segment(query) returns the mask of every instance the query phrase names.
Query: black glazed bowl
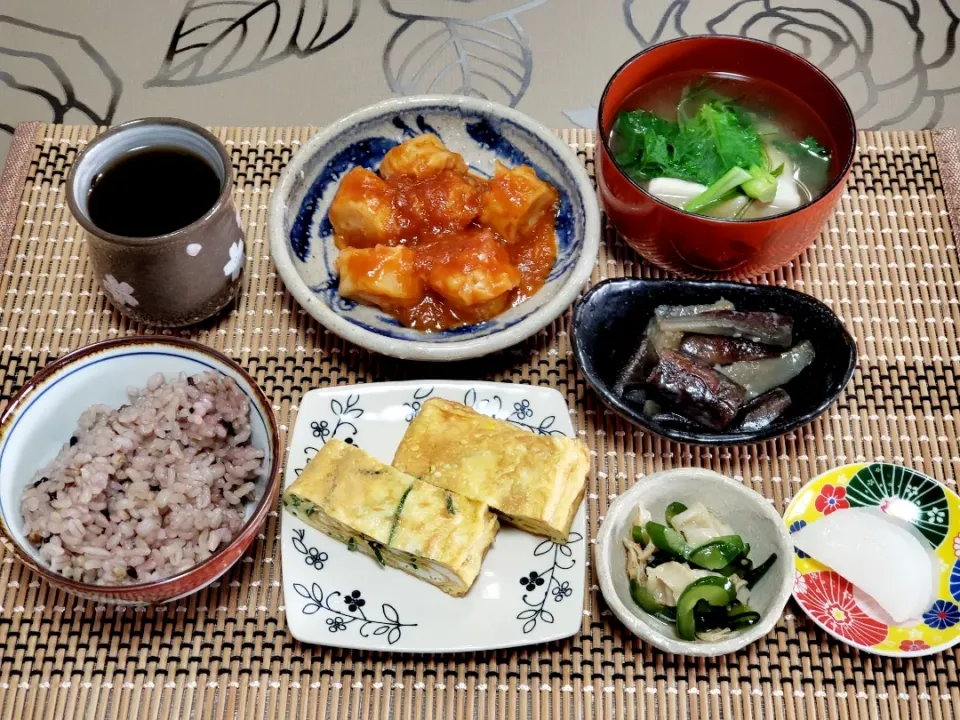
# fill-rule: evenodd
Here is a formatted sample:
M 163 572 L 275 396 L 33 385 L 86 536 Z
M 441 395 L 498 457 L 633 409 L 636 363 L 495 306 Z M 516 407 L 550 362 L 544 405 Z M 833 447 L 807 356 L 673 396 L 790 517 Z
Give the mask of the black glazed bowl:
M 577 302 L 573 312 L 572 343 L 576 360 L 585 378 L 606 404 L 627 420 L 651 432 L 677 442 L 718 446 L 750 444 L 776 437 L 813 420 L 827 409 L 841 393 L 853 374 L 856 364 L 856 344 L 839 319 L 825 304 L 803 293 L 779 287 L 717 281 L 614 279 L 597 284 Z M 624 399 L 620 381 L 627 364 L 638 350 L 643 332 L 656 307 L 663 305 L 688 305 L 714 303 L 722 298 L 732 301 L 738 310 L 779 312 L 793 318 L 795 342 L 810 340 L 815 350 L 815 361 L 784 388 L 791 397 L 792 405 L 783 416 L 767 427 L 753 432 L 692 431 L 674 426 L 660 425 L 643 415 L 642 406 Z

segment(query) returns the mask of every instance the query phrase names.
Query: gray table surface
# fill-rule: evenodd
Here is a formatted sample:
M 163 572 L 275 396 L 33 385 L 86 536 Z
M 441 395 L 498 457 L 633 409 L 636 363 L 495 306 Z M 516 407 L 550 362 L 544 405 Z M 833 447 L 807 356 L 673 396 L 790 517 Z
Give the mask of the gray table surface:
M 112 123 L 140 116 L 175 115 L 211 125 L 321 125 L 386 96 L 433 91 L 467 93 L 511 104 L 551 126 L 592 125 L 593 109 L 610 74 L 627 58 L 649 44 L 684 35 L 707 33 L 738 34 L 776 42 L 813 60 L 838 81 L 855 110 L 861 127 L 913 129 L 960 124 L 960 58 L 955 54 L 960 0 L 525 0 L 23 0 L 0 0 L 0 159 L 4 158 L 12 129 L 20 121 L 34 119 L 72 123 Z

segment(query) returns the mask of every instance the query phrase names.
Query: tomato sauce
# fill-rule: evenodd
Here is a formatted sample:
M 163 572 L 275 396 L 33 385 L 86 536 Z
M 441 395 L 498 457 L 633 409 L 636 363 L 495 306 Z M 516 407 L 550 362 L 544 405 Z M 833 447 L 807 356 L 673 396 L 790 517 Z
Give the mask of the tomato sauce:
M 557 206 L 557 192 L 548 185 L 552 205 L 538 215 L 535 225 L 518 230 L 511 242 L 479 221 L 485 195 L 492 183 L 498 183 L 499 201 L 522 209 L 524 200 L 519 188 L 496 177 L 491 180 L 452 170 L 443 170 L 423 179 L 407 175 L 391 176 L 386 182 L 393 209 L 390 235 L 377 243 L 391 246 L 402 245 L 414 251 L 413 269 L 422 281 L 423 295 L 401 301 L 385 298 L 374 302 L 406 326 L 427 331 L 437 331 L 489 320 L 533 296 L 544 284 L 556 259 L 555 221 Z M 360 265 L 370 278 L 384 269 L 372 259 L 369 265 Z M 361 242 L 346 243 L 361 248 Z

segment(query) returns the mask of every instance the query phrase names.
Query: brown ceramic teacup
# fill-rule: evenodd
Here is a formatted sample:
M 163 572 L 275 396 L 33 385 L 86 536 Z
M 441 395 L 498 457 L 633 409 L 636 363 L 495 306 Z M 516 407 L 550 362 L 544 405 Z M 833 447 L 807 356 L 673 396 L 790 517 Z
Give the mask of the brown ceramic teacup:
M 245 260 L 243 226 L 232 198 L 233 178 L 230 156 L 215 136 L 200 126 L 182 120 L 165 118 L 148 118 L 123 123 L 94 138 L 76 160 L 67 183 L 67 198 L 71 212 L 86 232 L 87 244 L 97 281 L 116 309 L 131 319 L 153 325 L 172 327 L 192 324 L 212 316 L 231 303 L 238 291 Z M 219 193 L 200 217 L 184 226 L 154 235 L 117 234 L 98 226 L 91 217 L 91 189 L 114 168 L 134 154 L 159 149 L 189 156 L 210 168 L 219 183 Z M 152 198 L 136 197 L 136 173 L 128 183 L 139 203 L 150 203 Z M 144 180 L 143 192 L 150 192 Z

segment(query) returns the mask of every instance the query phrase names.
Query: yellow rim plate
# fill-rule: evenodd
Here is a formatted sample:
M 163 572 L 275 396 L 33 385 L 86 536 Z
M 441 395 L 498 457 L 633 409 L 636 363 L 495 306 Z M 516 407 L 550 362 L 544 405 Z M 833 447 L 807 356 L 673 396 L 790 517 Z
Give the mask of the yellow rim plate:
M 927 539 L 940 561 L 941 571 L 935 600 L 921 618 L 903 625 L 889 625 L 875 607 L 872 600 L 853 588 L 849 582 L 800 551 L 795 551 L 796 574 L 793 595 L 797 602 L 814 622 L 833 637 L 867 652 L 893 657 L 912 657 L 940 652 L 960 642 L 960 496 L 929 477 L 905 467 L 881 463 L 862 463 L 843 466 L 824 473 L 803 487 L 787 508 L 783 519 L 791 533 L 830 514 L 852 507 L 878 507 L 889 514 L 912 523 Z

